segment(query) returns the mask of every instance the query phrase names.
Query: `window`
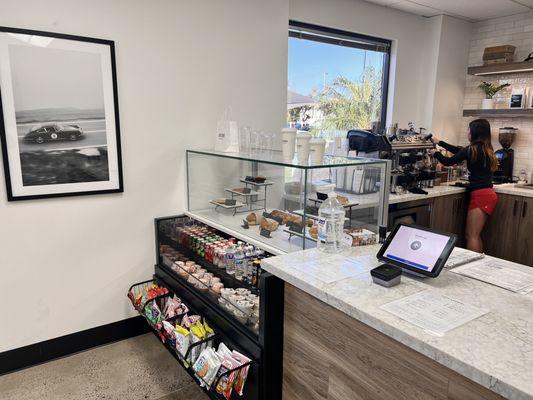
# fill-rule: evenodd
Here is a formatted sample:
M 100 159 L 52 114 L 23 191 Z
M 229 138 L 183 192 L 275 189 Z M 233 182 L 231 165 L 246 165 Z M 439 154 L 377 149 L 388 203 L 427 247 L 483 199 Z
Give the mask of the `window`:
M 374 123 L 379 129 L 384 127 L 386 119 L 386 105 L 391 41 L 292 21 L 289 26 L 288 85 L 287 117 L 289 123 L 299 129 L 308 130 L 313 134 L 328 139 L 346 134 L 349 129 L 370 129 Z

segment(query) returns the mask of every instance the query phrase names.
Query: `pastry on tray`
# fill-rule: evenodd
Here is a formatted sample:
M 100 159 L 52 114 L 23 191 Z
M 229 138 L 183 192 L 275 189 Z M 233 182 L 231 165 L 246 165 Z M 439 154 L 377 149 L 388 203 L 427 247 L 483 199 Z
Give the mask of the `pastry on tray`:
M 260 222 L 260 225 L 261 229 L 265 229 L 271 232 L 276 231 L 279 225 L 279 223 L 278 222 L 272 219 L 263 217 Z
M 246 220 L 250 226 L 253 226 L 258 225 L 258 218 L 257 214 L 252 212 L 246 218 Z
M 270 214 L 275 217 L 282 219 L 282 223 L 285 224 L 286 224 L 287 221 L 290 214 L 287 213 L 283 211 L 277 210 L 273 210 Z
M 313 225 L 309 230 L 309 233 L 312 238 L 317 239 L 318 237 L 318 227 L 317 225 Z
M 349 200 L 348 198 L 344 196 L 339 195 L 338 194 L 337 199 L 341 205 L 345 206 L 345 205 L 349 204 Z

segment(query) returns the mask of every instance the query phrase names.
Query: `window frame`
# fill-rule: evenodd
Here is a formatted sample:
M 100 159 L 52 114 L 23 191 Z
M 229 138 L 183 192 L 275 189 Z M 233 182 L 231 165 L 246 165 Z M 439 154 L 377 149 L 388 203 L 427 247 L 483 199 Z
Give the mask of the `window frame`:
M 386 126 L 387 118 L 388 94 L 389 88 L 390 68 L 392 40 L 331 28 L 307 23 L 294 20 L 289 20 L 289 38 L 293 37 L 317 42 L 380 52 L 383 53 L 382 78 L 381 90 L 382 90 L 381 108 L 379 129 L 384 130 Z

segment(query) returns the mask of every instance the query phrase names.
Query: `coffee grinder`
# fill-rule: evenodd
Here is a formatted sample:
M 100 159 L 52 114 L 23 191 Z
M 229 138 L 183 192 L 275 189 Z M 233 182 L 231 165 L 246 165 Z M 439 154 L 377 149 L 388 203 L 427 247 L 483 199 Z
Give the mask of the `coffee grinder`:
M 515 139 L 518 129 L 511 127 L 504 127 L 499 129 L 499 143 L 503 147 L 495 152 L 498 162 L 498 168 L 494 175 L 494 183 L 513 183 L 514 150 L 511 147 Z

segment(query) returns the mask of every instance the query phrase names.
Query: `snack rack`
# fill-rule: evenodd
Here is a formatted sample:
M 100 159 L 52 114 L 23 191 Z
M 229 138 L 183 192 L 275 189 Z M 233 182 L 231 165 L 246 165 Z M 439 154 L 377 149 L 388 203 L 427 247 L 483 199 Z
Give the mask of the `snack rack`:
M 217 335 L 211 338 L 217 344 L 221 341 L 250 359 L 248 375 L 242 397 L 233 392 L 231 399 L 255 400 L 264 400 L 281 399 L 282 393 L 283 318 L 284 288 L 283 280 L 263 271 L 256 285 L 241 281 L 225 272 L 176 241 L 172 234 L 172 228 L 179 224 L 193 224 L 198 222 L 185 215 L 167 217 L 155 219 L 156 247 L 156 261 L 153 281 L 167 289 L 169 293 L 158 296 L 154 301 L 159 305 L 164 305 L 165 299 L 174 294 L 196 314 L 202 316 Z M 247 289 L 260 299 L 258 322 L 253 325 L 244 323 L 220 305 L 220 296 L 208 289 L 200 287 L 198 282 L 193 280 L 191 275 L 178 268 L 160 252 L 161 247 L 170 247 L 204 268 L 218 278 L 227 287 Z M 181 356 L 169 345 L 157 326 L 149 324 L 153 333 L 161 339 L 162 343 L 177 360 L 183 368 L 201 384 L 190 367 L 184 364 Z M 222 400 L 224 397 L 211 388 L 205 392 L 212 399 Z M 140 314 L 144 316 L 144 305 L 135 308 Z M 135 292 L 137 285 L 133 285 L 129 290 Z M 152 281 L 138 283 L 142 285 Z M 221 236 L 227 235 L 218 231 Z
M 133 284 L 128 291 L 127 295 L 136 311 L 147 320 L 153 334 L 161 340 L 163 345 L 185 370 L 194 379 L 203 387 L 207 395 L 213 400 L 226 400 L 226 398 L 215 390 L 221 379 L 234 373 L 238 373 L 245 368 L 249 368 L 248 379 L 252 378 L 251 373 L 257 369 L 257 364 L 254 360 L 244 363 L 237 367 L 226 371 L 217 375 L 211 386 L 195 373 L 192 367 L 192 363 L 187 362 L 194 351 L 209 343 L 216 347 L 222 341 L 229 343 L 234 348 L 236 347 L 230 338 L 224 337 L 215 331 L 215 334 L 195 343 L 191 344 L 183 356 L 172 346 L 170 340 L 162 328 L 155 325 L 146 317 L 146 308 L 151 303 L 156 302 L 161 310 L 164 308 L 165 300 L 176 294 L 171 291 L 156 278 L 148 280 Z M 152 298 L 140 304 L 135 304 L 134 299 L 136 295 L 145 284 L 154 284 L 167 289 L 167 293 Z M 246 383 L 241 397 L 234 390 L 228 400 L 242 398 L 251 398 L 247 396 L 248 391 Z M 164 320 L 174 324 L 180 323 L 186 312 Z M 196 313 L 196 310 L 187 305 L 190 312 Z

